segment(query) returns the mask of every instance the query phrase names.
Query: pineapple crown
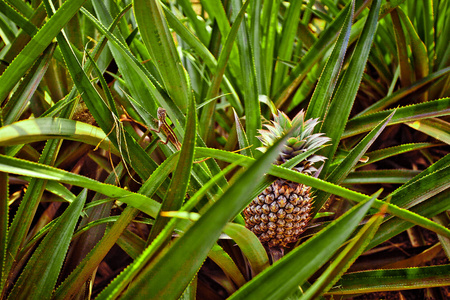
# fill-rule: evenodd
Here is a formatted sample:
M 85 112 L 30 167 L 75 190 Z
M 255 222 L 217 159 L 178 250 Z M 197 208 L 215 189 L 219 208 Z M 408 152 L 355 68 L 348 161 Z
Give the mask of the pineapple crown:
M 303 110 L 298 113 L 292 120 L 284 113 L 278 110 L 278 114 L 274 114 L 274 120 L 269 123 L 264 125 L 265 129 L 259 130 L 260 136 L 257 138 L 262 142 L 263 146 L 256 149 L 263 152 L 264 152 L 278 139 L 285 133 L 292 128 L 293 132 L 292 137 L 288 139 L 275 163 L 280 165 L 300 154 L 312 149 L 318 149 L 331 140 L 322 133 L 313 134 L 315 126 L 319 123 L 318 119 L 312 119 L 304 120 L 305 114 Z M 299 172 L 310 174 L 317 171 L 317 169 L 314 165 L 327 159 L 323 156 L 313 154 L 295 166 L 294 169 Z

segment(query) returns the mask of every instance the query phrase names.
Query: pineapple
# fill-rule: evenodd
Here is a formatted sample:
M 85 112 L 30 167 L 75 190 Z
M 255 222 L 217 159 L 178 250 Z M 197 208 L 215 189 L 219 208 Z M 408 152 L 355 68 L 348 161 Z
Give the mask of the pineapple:
M 290 181 L 278 178 L 245 208 L 244 213 L 247 228 L 257 235 L 261 242 L 271 248 L 281 248 L 297 241 L 309 221 L 312 202 L 310 195 L 310 187 Z M 300 111 L 291 121 L 287 115 L 282 112 L 278 111 L 278 115 L 274 115 L 274 121 L 266 125 L 266 130 L 259 130 L 259 138 L 264 146 L 257 149 L 263 152 L 269 147 L 289 129 L 294 128 L 293 137 L 289 139 L 277 159 L 276 164 L 281 165 L 297 155 L 314 148 L 319 148 L 331 140 L 321 133 L 313 134 L 314 128 L 319 122 L 315 119 L 304 120 L 304 112 Z M 294 170 L 307 174 L 314 175 L 317 171 L 317 164 L 324 161 L 325 157 L 313 154 L 295 166 Z

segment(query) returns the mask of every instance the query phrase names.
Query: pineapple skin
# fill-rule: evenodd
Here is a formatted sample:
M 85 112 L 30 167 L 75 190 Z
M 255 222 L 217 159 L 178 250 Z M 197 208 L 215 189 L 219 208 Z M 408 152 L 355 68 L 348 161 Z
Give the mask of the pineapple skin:
M 309 194 L 310 187 L 300 184 L 282 179 L 277 179 L 249 204 L 243 212 L 246 220 L 246 227 L 252 231 L 257 236 L 261 242 L 270 248 L 279 247 L 287 247 L 288 245 L 297 241 L 300 235 L 304 230 L 310 218 L 310 212 L 312 204 Z
M 300 235 L 304 231 L 309 220 L 312 203 L 310 192 L 311 187 L 280 178 L 278 178 L 252 201 L 243 211 L 247 228 L 251 230 L 259 239 L 263 245 L 273 248 L 282 248 L 298 241 Z M 256 149 L 264 152 L 269 147 L 288 130 L 293 130 L 293 137 L 289 138 L 276 161 L 275 164 L 280 165 L 300 154 L 312 149 L 318 150 L 331 140 L 322 133 L 313 133 L 315 126 L 319 123 L 318 119 L 304 120 L 305 113 L 301 111 L 291 120 L 287 115 L 278 110 L 278 114 L 274 114 L 274 119 L 270 124 L 266 124 L 264 129 L 259 130 L 260 136 L 258 136 L 264 146 Z M 318 171 L 316 165 L 324 162 L 326 158 L 320 155 L 312 154 L 293 168 L 296 172 L 312 175 Z

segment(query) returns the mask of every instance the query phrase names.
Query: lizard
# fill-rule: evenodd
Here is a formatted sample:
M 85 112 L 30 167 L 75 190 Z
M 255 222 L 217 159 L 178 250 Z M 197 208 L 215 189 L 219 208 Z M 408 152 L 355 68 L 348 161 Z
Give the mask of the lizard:
M 122 116 L 120 120 L 123 121 L 128 121 L 136 123 L 146 128 L 147 130 L 144 136 L 150 131 L 158 133 L 163 132 L 167 137 L 166 141 L 161 140 L 157 141 L 167 145 L 170 141 L 178 151 L 181 150 L 181 144 L 172 128 L 167 124 L 166 118 L 167 114 L 165 109 L 161 107 L 157 108 L 158 129 L 153 129 L 144 125 L 134 120 L 127 114 L 124 108 L 124 112 L 126 116 Z

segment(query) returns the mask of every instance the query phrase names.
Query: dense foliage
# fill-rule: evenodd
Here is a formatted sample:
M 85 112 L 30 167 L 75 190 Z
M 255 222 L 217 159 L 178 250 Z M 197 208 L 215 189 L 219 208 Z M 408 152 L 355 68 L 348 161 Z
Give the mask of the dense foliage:
M 0 299 L 225 299 L 303 299 L 355 297 L 359 294 L 382 292 L 384 297 L 395 297 L 387 292 L 415 289 L 424 296 L 439 300 L 449 294 L 450 276 L 450 97 L 450 0 L 328 0 L 288 1 L 236 0 L 166 1 L 152 0 L 98 1 L 0 0 L 0 8 L 0 284 Z M 306 229 L 298 241 L 277 253 L 263 245 L 245 225 L 242 210 L 277 178 L 311 187 L 313 203 Z M 331 141 L 277 165 L 273 164 L 295 130 L 280 131 L 263 153 L 256 148 L 262 146 L 257 134 L 279 109 L 292 118 L 304 109 L 306 119 L 319 119 L 315 132 L 323 132 Z M 294 167 L 315 153 L 327 159 L 316 176 L 296 171 Z

